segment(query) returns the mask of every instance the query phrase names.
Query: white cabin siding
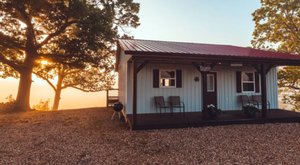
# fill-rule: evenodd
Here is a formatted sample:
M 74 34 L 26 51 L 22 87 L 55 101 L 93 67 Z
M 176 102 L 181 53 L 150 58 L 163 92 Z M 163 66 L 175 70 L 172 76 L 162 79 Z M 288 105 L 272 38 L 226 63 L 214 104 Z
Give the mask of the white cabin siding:
M 193 81 L 195 76 L 201 77 L 200 73 L 196 70 L 194 66 L 182 65 L 176 65 L 154 64 L 148 64 L 138 73 L 137 88 L 137 113 L 156 113 L 153 96 L 164 96 L 166 102 L 169 96 L 180 96 L 182 100 L 185 104 L 185 109 L 190 112 L 195 111 L 199 111 L 201 104 L 202 99 L 200 95 L 201 91 L 201 81 L 197 82 Z M 182 69 L 182 88 L 153 88 L 153 69 Z M 180 110 L 176 109 L 175 112 Z
M 169 96 L 180 96 L 185 105 L 185 111 L 190 112 L 201 111 L 202 107 L 201 74 L 194 66 L 181 64 L 174 65 L 158 64 L 149 63 L 141 70 L 139 72 L 137 76 L 137 114 L 153 113 L 157 113 L 154 103 L 154 96 L 164 96 L 166 102 Z M 237 99 L 238 95 L 244 94 L 236 92 L 236 71 L 256 71 L 251 67 L 223 67 L 218 66 L 212 71 L 217 73 L 217 93 L 218 107 L 223 110 L 236 110 L 241 109 L 241 106 Z M 170 69 L 174 70 L 178 69 L 182 69 L 182 88 L 153 88 L 153 69 Z M 132 80 L 131 63 L 124 63 L 127 65 L 126 70 L 127 79 L 125 83 L 125 78 L 119 81 L 119 85 L 122 89 L 119 93 L 127 92 L 119 98 L 123 98 L 127 114 L 132 114 Z M 267 97 L 271 104 L 271 108 L 278 108 L 277 76 L 277 72 L 276 68 L 272 68 L 267 75 Z M 195 77 L 200 77 L 199 81 L 194 80 Z M 256 95 L 261 93 L 252 93 Z M 180 111 L 177 108 L 175 112 Z M 126 90 L 123 89 L 127 86 Z
M 120 56 L 120 62 L 118 68 L 118 98 L 121 103 L 124 104 L 126 111 L 128 104 L 128 98 L 131 98 L 131 96 L 128 97 L 128 88 L 129 90 L 128 86 L 130 82 L 131 78 L 128 73 L 128 67 L 127 62 L 130 58 L 132 56 L 128 55 L 125 55 L 123 50 Z M 131 107 L 128 108 L 131 109 Z
M 128 63 L 127 72 L 128 78 L 126 86 L 127 84 L 127 91 L 125 107 L 125 112 L 128 114 L 132 114 L 132 102 L 133 104 L 132 99 L 132 63 Z M 120 82 L 123 83 L 125 82 Z
M 238 100 L 238 95 L 257 95 L 261 94 L 261 89 L 259 93 L 237 93 L 236 90 L 236 72 L 237 70 L 242 71 L 255 71 L 253 68 L 249 67 L 238 68 L 232 67 L 216 67 L 215 71 L 217 72 L 217 78 L 218 100 L 218 108 L 219 108 L 226 111 L 227 110 L 234 110 L 241 109 L 241 105 Z M 277 78 L 277 72 L 276 68 L 272 68 L 268 73 L 266 78 L 267 80 L 267 98 L 270 103 L 270 108 L 274 109 L 278 108 L 278 99 Z
M 218 108 L 222 109 L 223 110 L 231 110 L 238 109 L 239 105 L 238 106 L 236 87 L 236 71 L 234 70 L 223 70 L 219 69 L 218 71 L 217 69 L 217 92 Z
M 267 77 L 267 99 L 269 100 L 270 104 L 270 108 L 273 109 L 277 109 L 278 107 L 278 90 L 277 73 L 277 68 L 275 67 L 273 68 L 268 72 Z

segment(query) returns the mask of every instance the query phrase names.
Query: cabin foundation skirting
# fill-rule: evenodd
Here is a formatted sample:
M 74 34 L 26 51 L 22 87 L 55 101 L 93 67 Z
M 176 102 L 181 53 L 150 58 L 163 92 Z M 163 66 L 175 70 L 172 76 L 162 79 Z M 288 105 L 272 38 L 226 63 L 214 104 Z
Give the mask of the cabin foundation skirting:
M 130 123 L 132 123 L 131 128 L 133 130 L 155 129 L 176 128 L 197 127 L 210 126 L 229 125 L 236 124 L 254 124 L 277 123 L 283 123 L 300 122 L 300 113 L 285 110 L 273 109 L 267 111 L 267 117 L 262 117 L 262 112 L 257 113 L 255 118 L 251 118 L 247 117 L 241 110 L 227 111 L 223 114 L 220 114 L 217 118 L 213 119 L 203 119 L 202 112 L 171 113 L 155 114 L 136 114 L 135 123 L 132 122 L 134 116 L 130 114 L 127 115 Z

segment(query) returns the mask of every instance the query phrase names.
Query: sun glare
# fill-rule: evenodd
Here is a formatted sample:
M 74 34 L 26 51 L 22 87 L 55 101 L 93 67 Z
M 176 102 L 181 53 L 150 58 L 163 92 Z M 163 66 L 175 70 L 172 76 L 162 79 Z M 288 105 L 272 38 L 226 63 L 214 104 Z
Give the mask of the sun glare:
M 40 60 L 41 65 L 48 65 L 50 63 L 46 60 L 42 60 L 41 62 Z

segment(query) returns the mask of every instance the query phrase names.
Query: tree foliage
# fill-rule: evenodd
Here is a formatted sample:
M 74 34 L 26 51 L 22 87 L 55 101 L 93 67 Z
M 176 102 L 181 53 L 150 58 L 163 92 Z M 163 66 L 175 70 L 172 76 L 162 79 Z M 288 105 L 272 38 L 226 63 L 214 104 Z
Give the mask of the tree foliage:
M 293 109 L 296 110 L 300 110 L 300 93 L 299 95 L 300 87 L 300 67 L 292 66 L 288 66 L 290 67 L 284 67 L 279 70 L 278 75 L 278 84 L 280 88 L 280 90 L 283 95 L 283 99 L 282 101 L 286 104 L 288 104 L 293 105 Z
M 300 0 L 279 0 L 275 1 L 269 0 L 261 0 L 261 8 L 257 9 L 253 14 L 253 19 L 255 22 L 255 29 L 253 33 L 253 37 L 252 44 L 254 47 L 261 48 L 273 48 L 279 50 L 277 51 L 292 53 L 299 53 L 300 51 Z
M 29 103 L 31 83 L 31 76 L 33 69 L 39 65 L 39 61 L 47 59 L 59 64 L 67 65 L 71 67 L 84 67 L 87 62 L 96 65 L 99 57 L 97 53 L 98 49 L 104 49 L 111 50 L 114 41 L 118 36 L 118 30 L 120 26 L 130 26 L 135 27 L 139 25 L 139 19 L 136 14 L 139 10 L 139 4 L 135 3 L 131 0 L 62 0 L 58 1 L 46 0 L 2 0 L 0 4 L 0 61 L 1 65 L 0 70 L 1 76 L 5 78 L 9 76 L 20 77 L 19 89 L 16 100 L 16 107 L 20 110 L 26 110 L 30 109 Z
M 58 110 L 62 90 L 68 88 L 72 88 L 80 90 L 86 92 L 96 92 L 108 89 L 115 83 L 113 71 L 114 67 L 113 66 L 112 52 L 98 51 L 99 57 L 96 65 L 92 65 L 97 61 L 93 61 L 93 63 L 83 63 L 84 65 L 80 67 L 75 67 L 68 65 L 64 64 L 56 63 L 49 61 L 43 62 L 46 63 L 35 68 L 34 73 L 35 74 L 47 82 L 55 92 L 54 100 L 52 110 Z
M 285 52 L 289 53 L 300 54 L 300 0 L 278 0 L 274 1 L 270 0 L 261 0 L 261 7 L 253 13 L 253 19 L 255 22 L 255 29 L 253 35 L 252 45 L 257 48 L 270 49 L 275 50 L 281 52 Z M 292 67 L 288 66 L 290 67 L 285 67 L 278 72 L 279 86 L 280 88 L 284 88 L 284 102 L 288 103 L 293 105 L 294 109 L 300 110 L 300 94 L 298 94 L 298 90 L 300 78 L 300 71 L 299 67 Z

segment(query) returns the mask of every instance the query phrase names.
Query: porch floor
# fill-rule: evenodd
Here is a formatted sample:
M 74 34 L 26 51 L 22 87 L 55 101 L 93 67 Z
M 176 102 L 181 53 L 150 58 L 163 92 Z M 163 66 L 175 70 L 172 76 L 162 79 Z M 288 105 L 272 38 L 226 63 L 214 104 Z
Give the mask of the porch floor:
M 267 110 L 267 118 L 262 118 L 261 113 L 257 113 L 255 118 L 250 118 L 245 115 L 241 110 L 229 111 L 225 111 L 225 113 L 220 114 L 217 118 L 204 120 L 202 118 L 202 113 L 200 112 L 172 113 L 152 114 L 138 114 L 136 123 L 133 129 L 146 129 L 169 128 L 179 128 L 188 127 L 211 126 L 219 125 L 240 124 L 252 124 L 275 123 L 281 123 L 296 122 L 300 122 L 300 113 L 286 110 L 277 109 L 275 110 Z M 132 122 L 132 115 L 128 115 L 129 120 Z

